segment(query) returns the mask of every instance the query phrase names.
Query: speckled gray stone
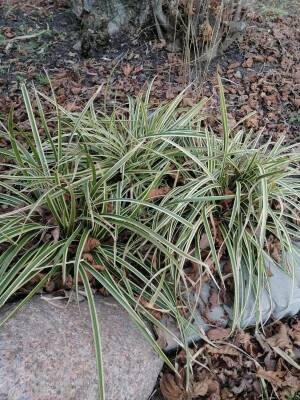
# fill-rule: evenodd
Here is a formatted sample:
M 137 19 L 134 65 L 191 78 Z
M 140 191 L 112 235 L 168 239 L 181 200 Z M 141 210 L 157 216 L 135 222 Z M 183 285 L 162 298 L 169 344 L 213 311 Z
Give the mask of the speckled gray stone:
M 272 298 L 274 304 L 272 313 L 275 319 L 280 319 L 289 316 L 295 315 L 300 309 L 300 289 L 297 284 L 297 280 L 292 278 L 292 277 L 281 270 L 271 261 L 266 264 L 269 269 L 272 275 L 269 279 L 270 290 Z
M 87 302 L 80 302 L 80 310 L 77 304 L 69 304 L 66 308 L 65 303 L 56 300 L 54 304 L 36 296 L 13 318 L 6 323 L 0 330 L 0 400 L 99 400 L 93 340 Z M 146 400 L 150 396 L 163 363 L 157 356 L 127 315 L 114 300 L 106 298 L 96 298 L 96 304 L 101 326 L 105 376 L 106 400 Z M 4 313 L 2 309 L 0 316 L 1 320 Z

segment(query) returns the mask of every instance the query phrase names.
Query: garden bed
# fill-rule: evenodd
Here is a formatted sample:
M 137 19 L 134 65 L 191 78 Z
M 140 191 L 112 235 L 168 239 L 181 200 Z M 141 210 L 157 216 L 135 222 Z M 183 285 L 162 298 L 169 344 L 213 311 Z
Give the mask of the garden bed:
M 106 295 L 119 281 L 122 294 L 114 292 L 122 305 L 130 300 L 132 317 L 145 328 L 136 310 L 158 327 L 166 309 L 183 329 L 191 316 L 188 308 L 190 287 L 199 295 L 202 275 L 205 283 L 215 281 L 209 292 L 207 315 L 219 302 L 216 288 L 224 286 L 222 275 L 226 276 L 227 291 L 219 296 L 231 305 L 240 293 L 236 285 L 240 278 L 233 267 L 236 257 L 232 227 L 245 222 L 247 261 L 254 255 L 259 261 L 249 276 L 263 282 L 269 275 L 261 251 L 280 263 L 280 251 L 290 247 L 283 227 L 277 224 L 285 211 L 276 195 L 298 198 L 297 167 L 290 161 L 298 149 L 276 148 L 276 142 L 286 146 L 299 143 L 300 76 L 299 17 L 289 15 L 293 8 L 271 10 L 265 7 L 248 12 L 246 34 L 208 66 L 201 85 L 195 83 L 179 96 L 187 84 L 186 69 L 178 54 L 168 53 L 151 31 L 124 38 L 94 53 L 82 54 L 79 48 L 80 28 L 63 1 L 20 2 L 15 0 L 3 5 L 1 12 L 0 49 L 2 53 L 0 69 L 0 118 L 11 134 L 1 134 L 1 172 L 5 178 L 0 215 L 9 218 L 3 232 L 13 239 L 15 230 L 24 243 L 24 249 L 32 250 L 32 260 L 22 256 L 15 273 L 15 280 L 1 295 L 1 301 L 21 299 L 40 290 L 43 283 L 46 292 L 69 291 L 73 287 L 87 290 L 90 308 L 94 309 L 91 292 Z M 214 327 L 211 319 L 207 336 L 203 331 L 195 342 L 176 342 L 183 349 L 174 359 L 179 376 L 174 375 L 169 362 L 159 383 L 166 399 L 251 399 L 276 396 L 283 399 L 299 390 L 299 321 L 296 317 L 270 324 L 263 333 L 239 330 L 233 337 L 227 325 Z M 298 239 L 299 214 L 292 208 L 292 214 L 285 215 L 289 232 Z M 10 262 L 10 242 L 4 240 L 0 248 L 7 257 L 0 266 L 5 280 L 13 280 L 6 272 Z M 131 102 L 128 111 L 123 110 L 128 97 L 147 93 L 148 83 L 154 78 L 148 100 Z M 234 306 L 233 327 L 241 325 L 242 304 Z M 196 209 L 203 220 L 198 238 L 193 227 L 198 224 L 195 214 Z M 211 198 L 199 209 L 199 198 L 208 191 Z M 97 96 L 80 115 L 84 105 L 99 87 Z M 187 359 L 194 376 L 189 381 L 185 368 Z M 32 273 L 37 264 L 41 271 L 28 279 L 26 268 Z M 36 131 L 33 116 L 39 110 L 38 124 L 41 134 Z M 45 200 L 38 206 L 34 202 L 38 192 Z M 216 188 L 206 189 L 207 184 L 215 179 L 218 184 Z M 27 232 L 46 232 L 26 235 L 22 228 L 30 220 Z M 245 137 L 238 129 L 239 124 L 251 133 Z M 52 258 L 59 261 L 60 272 L 51 265 Z M 181 279 L 180 294 L 171 292 Z M 50 80 L 57 100 L 51 98 Z M 154 347 L 158 345 L 150 334 L 149 340 Z M 47 127 L 56 132 L 53 141 Z M 250 232 L 260 245 L 252 244 Z M 213 340 L 217 348 L 203 342 Z M 191 382 L 187 393 L 185 389 L 186 380 Z M 31 81 L 35 84 L 39 94 L 31 88 Z M 172 138 L 173 123 L 178 131 Z M 222 77 L 223 86 L 217 78 L 217 71 Z M 262 190 L 254 181 L 262 180 Z M 124 288 L 133 290 L 129 297 Z M 179 205 L 182 199 L 187 199 L 184 206 Z M 157 334 L 159 345 L 164 339 Z M 259 150 L 254 148 L 255 137 Z M 289 177 L 287 171 L 296 171 Z M 271 220 L 263 218 L 265 212 Z

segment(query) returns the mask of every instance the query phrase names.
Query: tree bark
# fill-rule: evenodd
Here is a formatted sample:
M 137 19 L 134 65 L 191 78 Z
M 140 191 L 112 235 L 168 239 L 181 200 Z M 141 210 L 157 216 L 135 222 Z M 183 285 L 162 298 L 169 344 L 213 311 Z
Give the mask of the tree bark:
M 97 48 L 106 46 L 110 38 L 124 32 L 133 32 L 145 25 L 147 21 L 151 18 L 151 4 L 149 0 L 71 0 L 71 6 L 78 19 L 80 20 L 83 32 L 82 37 L 82 51 L 88 51 L 88 48 Z
M 240 30 L 243 25 L 240 21 L 243 0 L 70 0 L 74 12 L 81 22 L 83 31 L 82 40 L 82 53 L 88 53 L 90 49 L 104 47 L 109 43 L 109 39 L 124 32 L 130 33 L 135 32 L 147 25 L 156 27 L 158 38 L 166 43 L 167 48 L 173 51 L 178 51 L 189 48 L 202 49 L 204 53 L 209 50 L 211 54 L 221 45 L 221 41 L 228 37 L 230 32 Z

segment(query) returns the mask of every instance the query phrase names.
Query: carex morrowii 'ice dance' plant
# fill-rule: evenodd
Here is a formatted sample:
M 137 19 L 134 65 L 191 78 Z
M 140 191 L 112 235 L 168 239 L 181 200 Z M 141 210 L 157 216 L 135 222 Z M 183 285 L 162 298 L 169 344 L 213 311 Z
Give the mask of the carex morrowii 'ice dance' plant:
M 257 299 L 262 287 L 267 286 L 268 273 L 263 260 L 268 256 L 267 241 L 270 234 L 279 240 L 283 250 L 292 249 L 292 239 L 300 239 L 299 225 L 300 191 L 298 164 L 300 157 L 291 146 L 283 146 L 283 140 L 261 144 L 259 135 L 253 140 L 253 133 L 245 133 L 241 127 L 229 128 L 222 84 L 219 79 L 222 131 L 221 137 L 206 125 L 205 100 L 188 109 L 181 108 L 182 94 L 172 101 L 151 110 L 148 92 L 144 98 L 129 99 L 128 109 L 115 109 L 109 116 L 96 111 L 93 97 L 79 114 L 70 113 L 51 98 L 34 90 L 36 111 L 24 84 L 22 91 L 30 125 L 28 132 L 14 127 L 13 112 L 9 115 L 7 125 L 1 127 L 1 135 L 8 143 L 7 148 L 0 148 L 0 308 L 23 288 L 27 288 L 27 295 L 5 319 L 3 323 L 35 294 L 50 283 L 59 281 L 62 287 L 67 283 L 76 292 L 85 290 L 92 318 L 100 386 L 100 396 L 104 397 L 100 331 L 93 296 L 95 289 L 103 287 L 126 309 L 149 342 L 168 363 L 167 358 L 155 340 L 145 319 L 169 333 L 180 346 L 187 348 L 189 336 L 196 328 L 192 325 L 194 310 L 185 293 L 190 290 L 200 291 L 202 277 L 214 280 L 217 285 L 226 287 L 222 261 L 229 261 L 234 284 L 234 326 L 238 325 L 245 299 L 240 296 L 245 270 Z M 166 314 L 176 321 L 180 334 L 176 336 L 163 325 L 160 317 Z M 56 112 L 46 115 L 42 101 L 50 102 Z M 190 264 L 195 273 L 192 281 L 190 274 Z

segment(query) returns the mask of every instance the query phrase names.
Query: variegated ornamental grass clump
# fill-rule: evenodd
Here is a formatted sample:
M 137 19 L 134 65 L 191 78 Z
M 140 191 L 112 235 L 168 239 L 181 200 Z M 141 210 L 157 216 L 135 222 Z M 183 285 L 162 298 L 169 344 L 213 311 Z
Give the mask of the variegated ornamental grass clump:
M 148 94 L 145 100 L 130 101 L 127 114 L 120 114 L 118 109 L 110 115 L 96 115 L 92 98 L 79 116 L 71 114 L 57 104 L 55 98 L 46 98 L 55 108 L 56 116 L 49 119 L 43 110 L 41 93 L 34 91 L 37 110 L 36 116 L 26 87 L 22 86 L 23 96 L 30 124 L 30 132 L 18 131 L 13 122 L 13 113 L 9 115 L 7 127 L 2 126 L 1 136 L 10 141 L 10 147 L 0 150 L 3 161 L 1 165 L 0 198 L 2 212 L 0 216 L 0 308 L 22 288 L 31 287 L 30 292 L 7 317 L 8 318 L 44 286 L 60 278 L 62 285 L 70 285 L 70 277 L 76 292 L 83 282 L 90 307 L 97 352 L 99 371 L 101 362 L 100 333 L 94 305 L 90 280 L 96 286 L 101 285 L 111 293 L 129 313 L 155 349 L 169 362 L 153 338 L 152 333 L 141 317 L 141 313 L 152 322 L 165 329 L 150 311 L 154 308 L 172 315 L 183 327 L 189 323 L 176 307 L 176 288 L 172 279 L 162 279 L 170 270 L 175 271 L 178 263 L 177 256 L 190 257 L 175 246 L 167 235 L 162 236 L 151 227 L 153 219 L 165 213 L 171 218 L 185 224 L 184 219 L 155 203 L 154 198 L 162 192 L 156 188 L 165 187 L 173 172 L 179 169 L 182 161 L 180 151 L 168 138 L 173 135 L 178 136 L 189 129 L 190 121 L 204 117 L 198 116 L 203 103 L 182 114 L 176 110 L 181 101 L 180 97 L 152 113 L 148 108 Z M 165 273 L 160 276 L 160 264 L 162 262 Z M 153 267 L 155 257 L 158 261 L 156 271 Z M 185 346 L 179 338 L 175 338 L 179 345 Z
M 202 279 L 213 279 L 218 286 L 226 289 L 228 274 L 223 268 L 224 260 L 229 262 L 234 284 L 234 326 L 238 326 L 244 303 L 240 290 L 247 272 L 257 299 L 262 288 L 267 287 L 268 273 L 263 259 L 270 257 L 267 242 L 270 235 L 278 239 L 283 250 L 291 250 L 293 239 L 299 239 L 300 186 L 298 165 L 300 156 L 292 146 L 283 146 L 283 140 L 261 144 L 259 135 L 253 140 L 253 133 L 246 133 L 239 126 L 229 129 L 222 85 L 219 81 L 223 136 L 216 135 L 205 123 L 204 101 L 188 109 L 179 108 L 184 94 L 154 110 L 149 105 L 149 91 L 144 99 L 129 100 L 127 111 L 116 109 L 109 116 L 95 111 L 93 97 L 80 114 L 72 114 L 57 104 L 56 100 L 35 91 L 36 113 L 33 109 L 27 89 L 21 86 L 30 124 L 29 132 L 18 131 L 13 122 L 13 112 L 9 116 L 7 126 L 2 126 L 1 136 L 9 140 L 10 147 L 1 149 L 0 203 L 2 207 L 0 217 L 0 308 L 22 288 L 28 288 L 27 295 L 7 318 L 45 286 L 58 281 L 78 291 L 83 285 L 89 303 L 93 325 L 101 392 L 104 397 L 102 369 L 100 330 L 92 294 L 95 288 L 104 287 L 129 313 L 141 331 L 160 355 L 172 366 L 153 337 L 145 318 L 166 332 L 160 318 L 164 313 L 175 319 L 181 335 L 174 338 L 181 347 L 188 348 L 188 335 L 196 328 L 192 325 L 194 309 L 185 293 L 191 290 L 199 292 Z M 42 100 L 51 103 L 55 110 L 55 117 L 44 114 Z

